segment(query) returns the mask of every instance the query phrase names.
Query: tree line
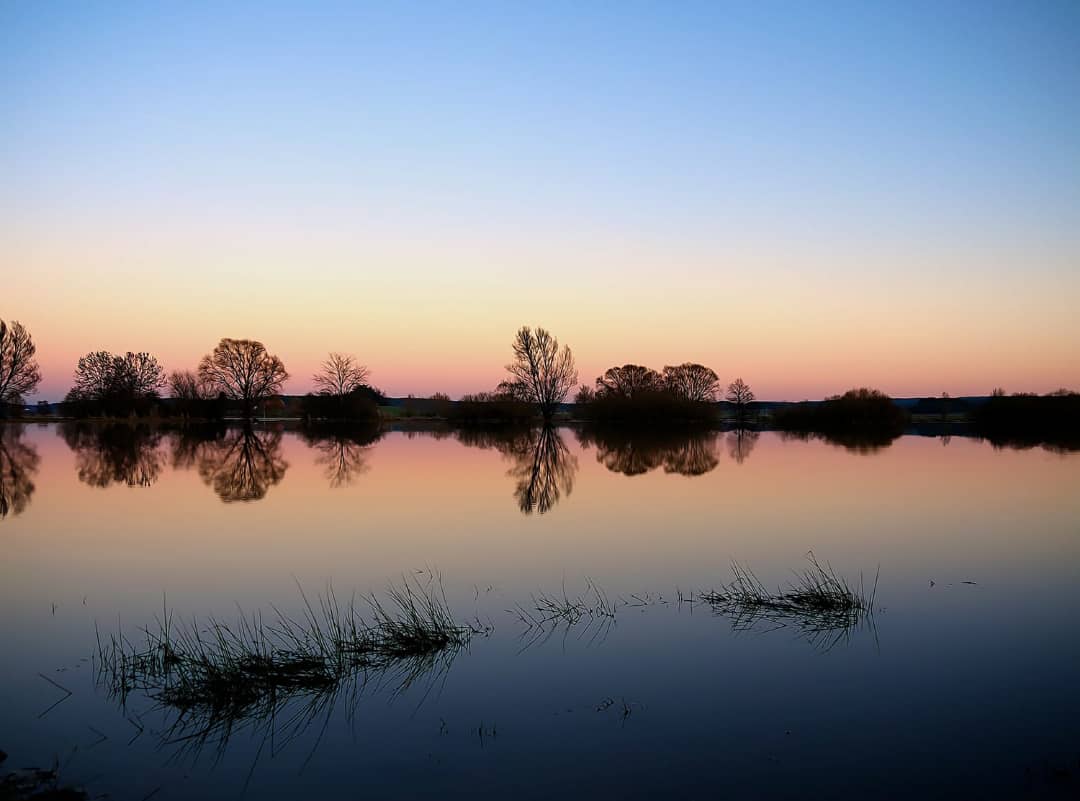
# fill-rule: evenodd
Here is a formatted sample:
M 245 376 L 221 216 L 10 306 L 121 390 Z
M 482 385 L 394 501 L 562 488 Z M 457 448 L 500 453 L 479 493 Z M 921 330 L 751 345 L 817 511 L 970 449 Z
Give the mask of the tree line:
M 656 369 L 633 363 L 610 367 L 590 385 L 578 385 L 578 372 L 572 351 L 545 328 L 522 326 L 513 337 L 506 378 L 492 391 L 465 395 L 456 403 L 440 393 L 430 399 L 444 416 L 455 422 L 524 422 L 538 418 L 549 425 L 574 390 L 575 415 L 600 424 L 707 423 L 716 420 L 716 403 L 722 399 L 733 407 L 737 425 L 747 424 L 755 406 L 755 394 L 741 377 L 724 387 L 714 369 L 691 361 Z M 167 390 L 172 412 L 186 418 L 220 419 L 237 406 L 244 419 L 253 419 L 259 405 L 280 396 L 289 374 L 282 360 L 258 340 L 224 338 L 190 370 L 166 371 L 154 356 L 146 352 L 91 352 L 79 359 L 63 409 L 71 417 L 148 415 Z M 353 355 L 331 352 L 311 378 L 315 390 L 302 398 L 301 413 L 308 420 L 375 420 L 385 396 L 369 382 L 371 371 Z M 819 402 L 795 404 L 773 411 L 772 425 L 791 431 L 877 428 L 897 433 L 907 421 L 907 415 L 884 393 L 863 387 Z M 996 390 L 985 407 L 972 416 L 977 425 L 1002 430 L 1008 424 L 1075 428 L 1080 395 L 1062 390 L 1047 396 L 1018 394 L 1008 397 Z M 42 378 L 33 339 L 22 323 L 0 321 L 0 415 L 36 390 Z

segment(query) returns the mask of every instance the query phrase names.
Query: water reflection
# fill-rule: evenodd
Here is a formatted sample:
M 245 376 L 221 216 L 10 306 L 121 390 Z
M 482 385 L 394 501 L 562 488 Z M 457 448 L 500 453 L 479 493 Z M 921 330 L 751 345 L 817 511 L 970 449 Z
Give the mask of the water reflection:
M 381 431 L 374 427 L 318 427 L 305 430 L 302 434 L 303 439 L 316 453 L 316 462 L 323 470 L 323 474 L 331 488 L 341 488 L 349 485 L 360 475 L 369 470 L 368 457 L 372 445 L 380 439 Z
M 67 422 L 60 425 L 59 433 L 75 454 L 77 475 L 81 482 L 97 488 L 105 488 L 113 484 L 120 484 L 132 487 L 150 487 L 159 479 L 165 462 L 160 446 L 162 435 L 157 429 L 145 424 L 100 424 Z
M 835 446 L 841 447 L 850 452 L 865 455 L 873 454 L 889 447 L 902 435 L 891 432 L 883 431 L 853 431 L 821 433 L 817 432 L 789 431 L 782 431 L 778 434 L 783 441 L 797 441 L 808 442 L 812 440 L 821 440 Z
M 41 460 L 35 447 L 23 438 L 24 426 L 20 424 L 6 424 L 0 427 L 0 520 L 10 514 L 17 515 L 23 512 L 29 504 L 35 488 L 32 478 L 38 469 Z
M 190 446 L 194 451 L 193 460 L 202 479 L 226 503 L 262 500 L 270 487 L 280 483 L 289 465 L 281 455 L 282 431 L 277 429 L 253 429 L 245 427 L 225 431 L 222 435 Z M 188 458 L 187 454 L 174 451 L 173 460 Z
M 748 459 L 758 440 L 761 432 L 743 428 L 739 428 L 728 432 L 727 437 L 728 455 L 738 464 L 742 464 Z
M 495 449 L 512 463 L 507 473 L 516 480 L 514 495 L 521 512 L 527 515 L 533 513 L 544 514 L 554 508 L 563 496 L 571 494 L 578 469 L 577 459 L 569 450 L 562 436 L 554 427 L 545 427 L 537 429 L 487 430 L 463 429 L 456 432 L 457 437 L 464 445 Z
M 610 471 L 629 476 L 645 474 L 662 466 L 665 472 L 688 476 L 699 476 L 714 470 L 719 465 L 718 447 L 719 435 L 716 431 L 668 432 L 629 432 L 618 429 L 582 429 L 576 434 L 583 449 L 595 446 L 597 450 L 596 460 Z

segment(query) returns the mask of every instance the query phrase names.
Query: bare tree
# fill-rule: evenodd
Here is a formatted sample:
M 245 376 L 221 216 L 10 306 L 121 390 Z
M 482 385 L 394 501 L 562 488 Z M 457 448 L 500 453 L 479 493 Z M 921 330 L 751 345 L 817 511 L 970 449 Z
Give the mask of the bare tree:
M 663 370 L 663 384 L 676 397 L 686 401 L 703 403 L 715 401 L 719 386 L 719 380 L 717 374 L 711 369 L 699 364 L 687 362 L 677 366 L 665 366 Z
M 330 353 L 328 357 L 322 364 L 319 372 L 314 375 L 312 381 L 321 393 L 334 396 L 344 396 L 366 385 L 371 372 L 366 366 L 359 364 L 353 356 L 337 353 Z
M 535 332 L 526 326 L 519 329 L 513 343 L 514 361 L 505 367 L 512 377 L 507 385 L 515 387 L 515 392 L 523 399 L 536 404 L 545 420 L 550 420 L 557 406 L 564 401 L 567 395 L 577 382 L 577 372 L 573 356 L 568 346 L 559 347 L 558 340 L 543 328 L 537 328 Z
M 163 369 L 154 356 L 146 352 L 118 354 L 100 351 L 89 353 L 80 359 L 75 372 L 69 400 L 93 403 L 104 413 L 129 413 L 157 396 L 159 389 L 165 385 Z
M 213 392 L 200 378 L 197 373 L 191 370 L 177 370 L 169 374 L 168 383 L 171 397 L 178 400 L 191 401 L 206 399 L 213 396 Z
M 22 398 L 35 390 L 41 379 L 40 369 L 35 357 L 36 347 L 29 333 L 21 323 L 14 320 L 10 326 L 0 319 L 0 405 L 21 402 Z
M 664 387 L 664 383 L 659 373 L 652 369 L 644 366 L 632 364 L 627 364 L 620 367 L 613 367 L 606 370 L 604 374 L 596 380 L 596 394 L 602 396 L 614 396 L 631 398 L 644 392 L 654 392 L 661 391 Z
M 261 399 L 280 393 L 284 382 L 289 376 L 281 359 L 268 353 L 261 342 L 244 339 L 223 338 L 211 353 L 203 357 L 198 368 L 199 378 L 209 387 L 243 403 L 244 417 L 250 419 L 253 415 L 254 405 Z
M 755 397 L 749 386 L 739 377 L 729 385 L 725 399 L 736 406 L 736 414 L 739 420 L 742 420 L 746 412 L 748 405 L 753 401 Z

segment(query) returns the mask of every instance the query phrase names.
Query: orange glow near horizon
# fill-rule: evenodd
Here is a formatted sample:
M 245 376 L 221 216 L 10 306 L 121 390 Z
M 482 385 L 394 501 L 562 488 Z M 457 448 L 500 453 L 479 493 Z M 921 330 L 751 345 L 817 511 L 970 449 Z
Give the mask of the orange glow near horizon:
M 574 350 L 581 383 L 590 384 L 607 367 L 632 361 L 653 367 L 695 360 L 714 368 L 724 383 L 743 376 L 762 400 L 820 398 L 856 386 L 873 386 L 896 396 L 988 394 L 993 387 L 1040 392 L 1080 385 L 1080 325 L 1071 300 L 1080 295 L 1080 276 L 1064 272 L 1025 281 L 997 272 L 980 288 L 964 285 L 970 268 L 927 288 L 927 274 L 889 263 L 883 277 L 869 277 L 841 264 L 827 266 L 807 255 L 807 273 L 795 273 L 762 263 L 741 270 L 724 261 L 713 270 L 707 252 L 685 253 L 685 266 L 664 271 L 661 249 L 604 253 L 608 259 L 594 264 L 555 244 L 526 256 L 507 245 L 474 251 L 462 245 L 441 255 L 369 247 L 308 259 L 268 238 L 234 268 L 231 254 L 209 255 L 210 246 L 189 250 L 164 240 L 128 248 L 80 238 L 50 245 L 10 239 L 0 246 L 0 262 L 20 266 L 11 276 L 3 316 L 22 321 L 34 335 L 44 378 L 38 397 L 57 401 L 66 393 L 77 358 L 90 350 L 148 350 L 169 370 L 191 368 L 224 336 L 257 338 L 284 360 L 291 376 L 285 392 L 299 395 L 311 389 L 310 377 L 329 350 L 353 353 L 371 368 L 373 382 L 391 396 L 465 393 L 490 389 L 503 377 L 514 331 L 522 324 L 545 326 Z

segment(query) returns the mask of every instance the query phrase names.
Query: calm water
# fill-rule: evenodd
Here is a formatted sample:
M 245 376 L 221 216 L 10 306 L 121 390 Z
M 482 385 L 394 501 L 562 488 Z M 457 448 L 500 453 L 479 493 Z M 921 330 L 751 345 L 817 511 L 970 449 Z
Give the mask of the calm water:
M 571 430 L 506 438 L 483 434 L 407 433 L 319 439 L 285 431 L 231 432 L 212 441 L 142 431 L 47 426 L 3 427 L 0 460 L 4 516 L 0 521 L 0 747 L 10 754 L 4 768 L 61 763 L 63 778 L 116 798 L 327 798 L 520 797 L 654 798 L 690 794 L 727 798 L 1074 798 L 1080 787 L 1080 456 L 1042 450 L 999 450 L 972 439 L 904 437 L 887 447 L 860 453 L 818 441 L 785 440 L 775 434 L 623 439 L 586 437 Z M 332 584 L 339 596 L 372 591 L 437 570 L 454 613 L 494 627 L 444 667 L 402 691 L 391 677 L 342 696 L 305 723 L 289 715 L 271 722 L 239 720 L 227 742 L 181 740 L 173 713 L 134 693 L 123 707 L 95 680 L 96 629 L 134 633 L 167 606 L 183 617 L 234 619 L 236 609 L 299 612 L 298 582 L 313 595 Z M 740 631 L 707 606 L 676 601 L 730 580 L 730 559 L 748 564 L 770 586 L 785 581 L 811 550 L 851 580 L 881 570 L 874 624 L 854 630 L 829 650 L 796 629 Z M 577 626 L 536 641 L 509 610 L 538 593 L 581 593 L 588 578 L 619 604 L 613 626 Z

